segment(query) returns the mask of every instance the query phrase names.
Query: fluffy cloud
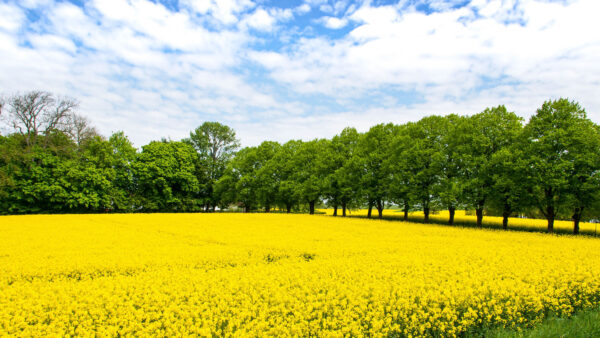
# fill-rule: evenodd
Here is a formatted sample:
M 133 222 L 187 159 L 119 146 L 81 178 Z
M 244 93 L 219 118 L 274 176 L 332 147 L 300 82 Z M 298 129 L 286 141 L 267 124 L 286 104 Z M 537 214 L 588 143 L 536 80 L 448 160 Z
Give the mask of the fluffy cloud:
M 40 88 L 81 100 L 81 113 L 90 117 L 104 134 L 123 129 L 139 146 L 164 136 L 179 139 L 205 120 L 216 120 L 234 126 L 245 145 L 258 143 L 266 139 L 285 141 L 291 138 L 329 137 L 349 125 L 364 130 L 377 123 L 416 120 L 427 114 L 473 113 L 493 105 L 502 104 L 526 117 L 546 99 L 566 96 L 581 102 L 595 122 L 600 122 L 600 99 L 598 95 L 600 70 L 600 24 L 594 17 L 600 8 L 596 0 L 549 1 L 545 0 L 474 0 L 463 6 L 464 1 L 402 0 L 393 5 L 378 6 L 369 1 L 363 4 L 340 1 L 309 0 L 293 8 L 270 7 L 259 1 L 241 0 L 180 0 L 175 8 L 147 0 L 91 0 L 80 6 L 61 1 L 28 0 L 0 3 L 0 87 L 4 94 Z M 25 15 L 32 11 L 41 17 L 37 20 Z
M 566 96 L 579 100 L 592 112 L 600 109 L 600 98 L 592 93 L 598 87 L 596 78 L 600 71 L 600 66 L 596 61 L 600 45 L 599 24 L 594 16 L 599 4 L 592 0 L 584 0 L 568 3 L 529 0 L 517 2 L 505 1 L 475 1 L 468 6 L 459 8 L 445 7 L 435 1 L 429 5 L 442 11 L 427 14 L 404 4 L 374 7 L 366 5 L 355 11 L 350 17 L 357 25 L 344 39 L 332 40 L 322 37 L 303 39 L 283 52 L 253 54 L 253 58 L 271 71 L 274 79 L 304 93 L 323 93 L 341 100 L 350 97 L 365 98 L 370 92 L 382 88 L 396 88 L 399 92 L 417 90 L 426 100 L 421 109 L 430 112 L 436 106 L 439 113 L 450 112 L 462 106 L 463 111 L 477 102 L 476 109 L 481 110 L 486 106 L 504 103 L 511 104 L 524 115 L 530 114 L 543 100 L 551 97 Z M 598 121 L 600 117 L 592 114 L 593 118 Z
M 342 28 L 347 25 L 347 20 L 344 18 L 341 19 L 336 17 L 322 17 L 320 20 L 323 24 L 326 27 L 332 29 L 338 29 Z

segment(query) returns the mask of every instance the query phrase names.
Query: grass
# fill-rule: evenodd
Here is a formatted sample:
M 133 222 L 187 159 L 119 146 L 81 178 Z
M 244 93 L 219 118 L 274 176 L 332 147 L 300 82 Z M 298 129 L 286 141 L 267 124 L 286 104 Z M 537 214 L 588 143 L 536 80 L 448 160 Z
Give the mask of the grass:
M 594 337 L 600 337 L 600 307 L 584 310 L 578 312 L 570 317 L 550 317 L 546 319 L 540 324 L 532 328 L 528 328 L 520 330 L 500 329 L 488 330 L 481 333 L 469 335 L 467 336 L 474 337 L 517 338 L 550 337 L 579 337 L 583 338 Z

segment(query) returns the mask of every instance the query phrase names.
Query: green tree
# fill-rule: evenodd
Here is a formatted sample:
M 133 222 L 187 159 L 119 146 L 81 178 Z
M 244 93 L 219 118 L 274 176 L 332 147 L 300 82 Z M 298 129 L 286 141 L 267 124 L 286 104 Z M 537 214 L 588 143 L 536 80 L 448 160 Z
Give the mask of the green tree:
M 379 218 L 383 218 L 383 211 L 386 202 L 389 198 L 389 188 L 391 184 L 391 175 L 389 171 L 389 167 L 385 165 L 386 161 L 389 156 L 392 143 L 398 128 L 394 125 L 390 123 L 388 124 L 380 124 L 372 127 L 360 140 L 358 150 L 362 167 L 361 190 L 361 194 L 367 202 L 369 208 L 368 217 L 371 216 L 371 209 L 374 205 L 377 209 Z
M 287 213 L 290 213 L 293 207 L 299 203 L 301 196 L 301 188 L 296 176 L 299 170 L 297 165 L 296 156 L 297 152 L 302 146 L 303 142 L 299 140 L 291 140 L 281 146 L 267 165 L 274 174 L 275 184 L 277 188 L 276 197 L 277 204 L 286 209 Z
M 408 214 L 411 208 L 412 203 L 411 196 L 411 185 L 413 182 L 407 158 L 403 156 L 404 151 L 409 147 L 412 141 L 408 136 L 407 125 L 399 125 L 397 134 L 391 142 L 390 152 L 388 157 L 384 164 L 390 175 L 390 179 L 389 196 L 391 201 L 401 207 L 403 211 L 403 219 L 408 221 Z
M 360 139 L 361 135 L 353 128 L 345 128 L 341 133 L 332 140 L 332 145 L 336 146 L 336 152 L 341 160 L 338 162 L 339 166 L 334 167 L 333 177 L 337 183 L 336 185 L 339 190 L 339 199 L 342 209 L 342 216 L 346 216 L 348 208 L 357 206 L 359 201 L 358 192 L 360 189 L 360 163 L 357 159 Z
M 346 128 L 338 135 L 334 136 L 328 144 L 329 147 L 323 152 L 325 161 L 324 166 L 325 173 L 324 188 L 324 197 L 326 198 L 328 205 L 334 208 L 333 216 L 337 216 L 338 212 L 338 207 L 342 207 L 342 215 L 346 216 L 347 209 L 356 195 L 358 188 L 357 181 L 358 176 L 357 169 L 351 165 L 357 149 L 359 138 L 358 132 L 353 128 Z
M 310 141 L 301 143 L 295 154 L 293 161 L 294 168 L 297 170 L 293 177 L 296 182 L 299 189 L 299 196 L 301 201 L 308 204 L 310 214 L 315 214 L 315 206 L 320 200 L 323 195 L 325 183 L 327 161 L 325 155 L 325 151 L 328 147 L 328 140 L 320 139 Z
M 513 213 L 526 210 L 531 204 L 530 195 L 533 184 L 531 178 L 531 171 L 528 165 L 526 156 L 521 142 L 516 142 L 511 145 L 503 148 L 493 154 L 490 163 L 493 185 L 489 201 L 491 206 L 498 208 L 501 211 L 503 219 L 503 229 L 508 229 L 508 219 Z
M 546 101 L 530 119 L 524 130 L 525 144 L 525 153 L 533 175 L 533 195 L 534 203 L 546 218 L 548 223 L 548 232 L 554 232 L 554 220 L 560 212 L 571 205 L 575 207 L 575 217 L 580 217 L 582 211 L 589 202 L 588 187 L 587 183 L 589 178 L 592 187 L 594 181 L 591 168 L 595 166 L 595 159 L 591 160 L 588 167 L 587 161 L 584 157 L 590 155 L 592 151 L 596 151 L 596 141 L 587 142 L 585 138 L 590 137 L 595 138 L 593 128 L 586 116 L 585 110 L 576 102 L 562 98 L 557 100 Z M 581 199 L 577 202 L 573 202 L 573 198 L 580 193 Z M 570 190 L 581 188 L 580 192 Z M 576 163 L 582 168 L 575 168 Z
M 281 146 L 279 143 L 272 141 L 264 141 L 256 148 L 257 154 L 256 179 L 258 186 L 258 192 L 257 190 L 259 204 L 264 208 L 265 212 L 270 212 L 271 208 L 277 204 L 278 183 L 275 171 L 277 169 L 272 164 L 272 159 L 279 150 Z
M 232 128 L 217 122 L 204 122 L 203 124 L 190 133 L 190 138 L 182 140 L 192 145 L 198 154 L 197 177 L 203 186 L 202 196 L 205 201 L 205 209 L 207 210 L 211 207 L 214 209 L 219 202 L 218 198 L 214 192 L 214 184 L 220 179 L 224 172 L 228 162 L 232 157 L 240 144 L 236 137 L 235 132 Z
M 516 141 L 522 129 L 522 119 L 512 112 L 508 112 L 505 106 L 501 105 L 493 108 L 487 108 L 482 112 L 469 117 L 460 132 L 462 139 L 460 148 L 464 180 L 465 200 L 467 204 L 471 205 L 475 208 L 477 217 L 477 226 L 482 227 L 483 214 L 486 204 L 494 192 L 494 173 L 492 163 L 492 156 L 503 148 L 508 147 Z
M 189 144 L 181 142 L 161 142 L 153 141 L 143 147 L 132 166 L 134 181 L 141 208 L 150 211 L 189 211 L 196 210 L 196 202 L 195 197 L 199 189 L 199 183 L 195 174 L 196 152 Z
M 403 161 L 403 168 L 409 189 L 410 200 L 415 201 L 424 212 L 424 222 L 429 222 L 429 216 L 431 209 L 435 204 L 435 187 L 439 183 L 440 175 L 438 162 L 443 153 L 442 136 L 443 126 L 448 122 L 445 118 L 438 116 L 428 116 L 416 122 L 407 124 L 405 133 L 403 133 L 397 141 L 395 149 L 395 157 Z
M 448 225 L 454 225 L 455 210 L 461 206 L 461 200 L 463 196 L 463 185 L 464 177 L 461 171 L 461 166 L 464 161 L 463 146 L 463 127 L 466 122 L 466 118 L 455 115 L 447 115 L 438 123 L 438 132 L 441 137 L 439 143 L 439 151 L 434 153 L 433 159 L 434 172 L 439 173 L 439 178 L 433 188 L 433 192 L 441 205 L 449 210 L 449 216 Z
M 115 170 L 115 176 L 113 183 L 115 189 L 114 203 L 113 207 L 115 211 L 131 211 L 134 204 L 135 190 L 133 176 L 132 166 L 137 156 L 137 151 L 128 138 L 121 130 L 111 135 L 108 141 L 112 149 L 112 166 Z
M 567 182 L 571 204 L 570 206 L 573 211 L 572 217 L 574 224 L 573 233 L 579 234 L 579 224 L 583 217 L 585 211 L 591 207 L 599 201 L 600 197 L 600 128 L 585 117 L 575 123 L 572 127 L 570 136 L 572 139 L 569 143 L 568 152 L 566 158 L 572 162 L 571 170 L 567 173 L 568 183 Z

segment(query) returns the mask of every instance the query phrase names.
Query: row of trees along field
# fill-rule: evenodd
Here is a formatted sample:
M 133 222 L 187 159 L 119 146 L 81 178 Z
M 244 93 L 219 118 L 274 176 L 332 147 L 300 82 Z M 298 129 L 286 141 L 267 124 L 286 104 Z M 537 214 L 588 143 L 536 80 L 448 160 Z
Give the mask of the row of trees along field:
M 572 219 L 577 234 L 580 221 L 597 217 L 600 203 L 600 128 L 586 117 L 585 111 L 576 102 L 560 99 L 545 102 L 527 123 L 501 105 L 470 116 L 430 116 L 401 125 L 379 124 L 362 134 L 349 127 L 331 139 L 316 139 L 308 142 L 293 140 L 282 144 L 268 140 L 258 146 L 239 149 L 239 142 L 231 128 L 216 122 L 206 122 L 190 133 L 190 137 L 179 141 L 164 140 L 151 142 L 137 151 L 123 132 L 116 132 L 107 139 L 99 135 L 86 119 L 76 114 L 77 102 L 44 92 L 30 92 L 6 98 L 2 102 L 2 119 L 10 132 L 0 138 L 0 212 L 5 214 L 85 212 L 191 212 L 240 207 L 247 211 L 273 209 L 315 212 L 315 207 L 325 205 L 334 209 L 334 214 L 345 216 L 348 209 L 361 208 L 375 209 L 380 218 L 385 207 L 397 206 L 403 209 L 405 219 L 411 210 L 423 210 L 426 223 L 432 210 L 449 210 L 449 224 L 453 224 L 455 209 L 475 210 L 479 227 L 485 213 L 503 215 L 506 229 L 509 216 L 517 213 L 545 217 L 548 221 L 548 232 L 553 232 L 554 219 Z

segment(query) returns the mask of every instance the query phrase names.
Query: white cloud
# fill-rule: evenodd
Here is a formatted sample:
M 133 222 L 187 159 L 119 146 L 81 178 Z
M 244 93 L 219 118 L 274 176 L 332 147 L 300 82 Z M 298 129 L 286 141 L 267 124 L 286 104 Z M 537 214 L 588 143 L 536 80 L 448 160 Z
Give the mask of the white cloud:
M 322 17 L 320 20 L 323 24 L 326 27 L 332 29 L 339 29 L 345 27 L 347 23 L 347 19 L 343 18 L 342 19 L 334 17 Z
M 249 118 L 248 111 L 257 107 L 264 109 L 277 109 L 282 106 L 270 94 L 249 84 L 243 75 L 231 69 L 240 63 L 244 54 L 245 43 L 254 39 L 246 33 L 235 28 L 210 31 L 185 11 L 173 12 L 160 5 L 149 1 L 135 0 L 128 2 L 96 0 L 83 8 L 67 3 L 59 3 L 44 12 L 45 19 L 35 31 L 23 31 L 20 35 L 0 33 L 0 74 L 0 87 L 8 94 L 35 89 L 48 90 L 60 95 L 72 96 L 81 101 L 81 113 L 91 118 L 104 134 L 123 129 L 138 146 L 163 136 L 169 136 L 175 139 L 186 136 L 190 129 L 208 119 L 224 122 Z M 291 10 L 274 10 L 271 15 L 278 20 L 285 20 L 291 17 Z M 11 18 L 18 18 L 19 8 L 0 5 L 0 10 L 11 9 Z M 18 30 L 24 17 L 10 26 L 12 30 Z M 24 46 L 20 41 L 27 41 L 30 46 Z
M 247 26 L 254 29 L 261 31 L 272 31 L 277 23 L 277 22 L 282 21 L 287 21 L 293 17 L 293 13 L 291 9 L 271 9 L 268 11 L 262 8 L 258 8 L 252 13 L 246 16 L 243 20 L 241 26 Z
M 17 7 L 12 5 L 0 3 L 0 18 L 2 18 L 0 21 L 0 31 L 3 30 L 9 33 L 13 33 L 17 31 L 22 25 L 25 18 L 24 13 Z
M 334 40 L 318 33 L 324 30 L 298 27 L 293 19 L 325 4 L 322 0 L 308 1 L 297 7 L 286 9 L 258 6 L 252 1 L 180 0 L 180 10 L 176 12 L 150 0 L 111 1 L 93 0 L 80 7 L 62 1 L 52 6 L 46 1 L 29 0 L 27 7 L 43 8 L 43 19 L 29 26 L 23 5 L 0 4 L 0 87 L 4 94 L 41 88 L 81 100 L 81 112 L 91 118 L 104 134 L 123 129 L 139 146 L 161 137 L 181 138 L 205 120 L 215 120 L 234 126 L 245 145 L 257 144 L 266 139 L 284 141 L 294 138 L 330 137 L 349 125 L 363 131 L 376 123 L 416 120 L 427 114 L 479 112 L 488 106 L 502 104 L 524 116 L 530 115 L 545 99 L 565 96 L 580 102 L 596 122 L 600 122 L 599 78 L 600 74 L 600 24 L 595 17 L 600 5 L 594 0 L 571 1 L 567 3 L 530 0 L 476 0 L 457 10 L 450 1 L 429 2 L 438 12 L 427 15 L 414 9 L 414 1 L 402 1 L 396 5 L 376 7 L 368 3 L 362 5 L 332 2 L 330 16 L 312 20 L 333 29 L 345 27 L 351 22 L 354 29 L 346 36 Z M 286 43 L 281 49 L 269 49 L 264 32 Z M 417 99 L 407 103 L 398 93 L 416 95 Z M 265 69 L 272 81 L 259 77 Z
M 302 15 L 302 14 L 306 14 L 306 13 L 310 12 L 311 8 L 309 4 L 303 3 L 305 4 L 300 5 L 295 8 L 295 12 Z
M 268 54 L 253 57 L 270 70 L 273 78 L 299 92 L 325 94 L 343 101 L 348 98 L 361 97 L 378 88 L 392 87 L 420 93 L 426 98 L 425 106 L 454 107 L 446 103 L 457 102 L 467 105 L 472 101 L 479 102 L 477 95 L 486 95 L 490 106 L 513 100 L 518 108 L 530 113 L 547 97 L 569 96 L 585 102 L 591 111 L 600 109 L 600 99 L 591 92 L 598 89 L 597 78 L 600 74 L 600 66 L 597 61 L 600 44 L 600 23 L 593 17 L 600 5 L 595 0 L 582 0 L 567 4 L 552 2 L 528 0 L 515 3 L 509 1 L 476 3 L 471 6 L 455 9 L 446 8 L 442 11 L 428 15 L 413 8 L 405 8 L 400 12 L 396 6 L 360 7 L 349 17 L 359 25 L 344 39 L 332 41 L 322 37 L 303 39 L 280 55 Z M 491 89 L 481 92 L 482 78 L 497 78 L 498 84 L 491 83 Z M 512 91 L 501 90 L 503 81 L 511 84 Z M 477 8 L 480 17 L 475 17 L 472 8 Z

